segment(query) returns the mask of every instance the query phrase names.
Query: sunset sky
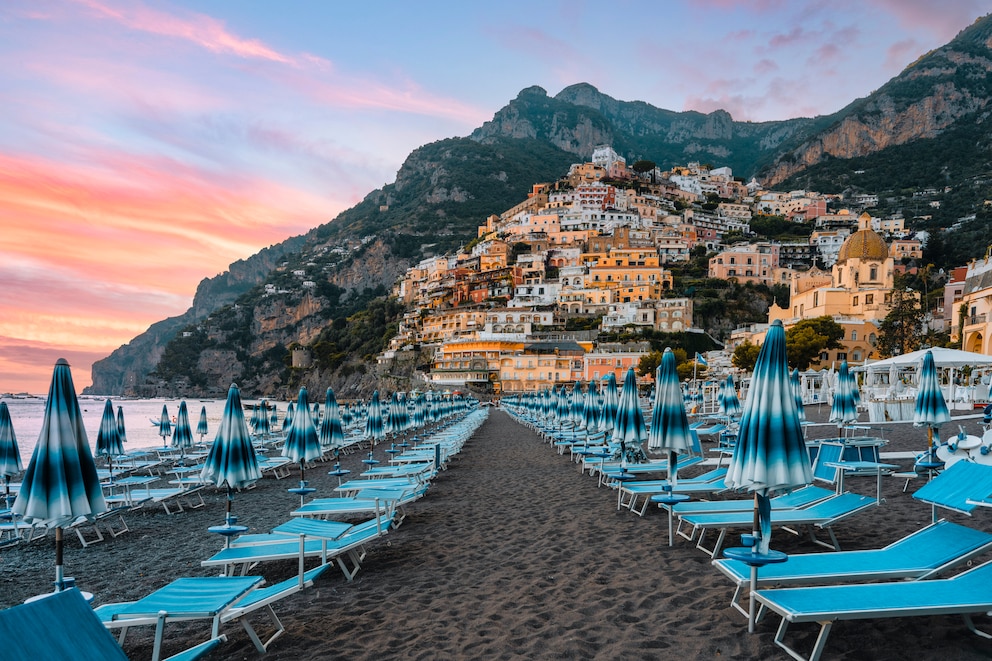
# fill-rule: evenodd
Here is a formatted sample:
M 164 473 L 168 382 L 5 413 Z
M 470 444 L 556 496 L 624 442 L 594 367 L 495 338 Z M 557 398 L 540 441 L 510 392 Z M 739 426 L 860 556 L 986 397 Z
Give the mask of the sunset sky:
M 527 86 L 540 85 L 553 95 L 569 84 L 587 82 L 619 100 L 640 100 L 671 111 L 727 109 L 737 120 L 774 120 L 831 113 L 877 88 L 922 54 L 944 44 L 988 9 L 979 1 L 857 0 L 835 2 L 696 0 L 656 2 L 393 2 L 245 1 L 4 0 L 0 10 L 0 392 L 46 392 L 56 358 L 69 359 L 78 389 L 90 384 L 90 365 L 160 320 L 186 311 L 200 280 L 226 270 L 228 264 L 327 221 L 394 177 L 406 154 L 423 143 L 470 133 Z

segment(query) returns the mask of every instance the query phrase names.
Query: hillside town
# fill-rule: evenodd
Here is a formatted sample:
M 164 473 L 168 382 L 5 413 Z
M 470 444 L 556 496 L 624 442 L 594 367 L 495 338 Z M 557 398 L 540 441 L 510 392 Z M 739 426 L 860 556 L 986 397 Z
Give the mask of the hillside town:
M 409 309 L 381 362 L 413 347 L 434 352 L 427 380 L 434 388 L 464 387 L 494 393 L 533 391 L 568 383 L 601 379 L 612 372 L 618 379 L 650 350 L 646 342 L 598 342 L 597 335 L 644 329 L 667 333 L 705 333 L 693 323 L 693 300 L 674 292 L 672 266 L 687 262 L 695 251 L 710 254 L 707 277 L 788 288 L 789 298 L 770 306 L 767 322 L 736 328 L 722 351 L 714 352 L 715 363 L 729 367 L 729 353 L 742 342 L 760 344 L 770 323 L 780 319 L 787 329 L 804 319 L 828 315 L 845 329 L 841 347 L 821 353 L 820 363 L 847 361 L 853 366 L 881 358 L 876 346 L 879 325 L 891 308 L 895 274 L 918 268 L 927 235 L 908 232 L 904 218 L 871 216 L 878 196 L 860 195 L 848 199 L 803 190 L 783 192 L 765 190 L 757 181 L 743 182 L 728 169 L 692 163 L 663 172 L 648 160 L 631 165 L 609 146 L 599 146 L 587 163 L 575 164 L 561 181 L 536 184 L 525 200 L 480 224 L 477 238 L 456 255 L 427 257 L 406 272 L 392 292 Z M 949 332 L 966 350 L 992 354 L 989 323 L 992 300 L 992 261 L 987 257 L 949 273 L 944 300 L 926 321 L 931 329 Z M 812 225 L 808 240 L 785 242 L 748 240 L 751 219 L 758 216 L 780 216 L 788 222 Z

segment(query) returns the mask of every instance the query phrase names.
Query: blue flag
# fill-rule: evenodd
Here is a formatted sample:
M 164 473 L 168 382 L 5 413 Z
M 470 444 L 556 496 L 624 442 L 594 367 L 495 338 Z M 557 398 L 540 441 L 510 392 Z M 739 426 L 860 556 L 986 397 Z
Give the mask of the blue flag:
M 708 363 L 706 360 L 700 353 L 696 352 L 695 355 L 695 362 L 696 362 L 706 367 L 708 367 Z

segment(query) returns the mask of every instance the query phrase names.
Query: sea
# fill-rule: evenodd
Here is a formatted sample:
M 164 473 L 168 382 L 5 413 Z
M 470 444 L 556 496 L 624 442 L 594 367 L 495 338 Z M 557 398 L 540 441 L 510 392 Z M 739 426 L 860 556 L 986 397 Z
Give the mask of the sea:
M 160 448 L 164 444 L 157 425 L 153 425 L 151 421 L 161 419 L 163 404 L 167 409 L 170 420 L 177 415 L 181 399 L 111 399 L 116 415 L 118 407 L 123 408 L 126 442 L 124 447 L 126 451 L 149 448 Z M 22 462 L 26 468 L 39 438 L 44 418 L 45 398 L 40 396 L 0 397 L 8 406 Z M 226 400 L 195 400 L 186 400 L 191 429 L 195 440 L 199 440 L 199 435 L 195 433 L 201 410 L 206 410 L 208 431 L 203 440 L 212 441 L 221 420 Z M 90 449 L 94 452 L 98 432 L 107 398 L 82 395 L 77 398 L 81 410 Z M 270 408 L 276 405 L 280 421 L 284 418 L 288 404 L 267 400 Z M 242 400 L 247 421 L 251 414 L 250 408 L 257 400 Z

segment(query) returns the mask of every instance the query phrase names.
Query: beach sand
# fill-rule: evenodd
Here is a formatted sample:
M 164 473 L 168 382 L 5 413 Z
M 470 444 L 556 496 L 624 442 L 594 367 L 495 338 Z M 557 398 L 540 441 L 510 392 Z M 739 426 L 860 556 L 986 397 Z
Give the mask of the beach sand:
M 337 570 L 325 573 L 312 587 L 275 605 L 288 631 L 270 647 L 266 659 L 559 659 L 788 658 L 773 642 L 779 618 L 770 616 L 748 635 L 745 618 L 729 606 L 733 585 L 712 567 L 708 557 L 683 538 L 667 547 L 667 516 L 655 508 L 642 518 L 616 508 L 616 491 L 597 487 L 596 479 L 579 473 L 578 466 L 502 411 L 496 409 L 419 501 L 408 506 L 404 525 L 370 545 L 361 572 L 348 583 Z M 159 507 L 127 515 L 131 532 L 84 549 L 68 536 L 64 567 L 82 589 L 95 593 L 95 604 L 136 599 L 180 576 L 212 575 L 198 564 L 221 548 L 223 541 L 205 529 L 222 522 L 225 493 L 207 489 L 205 508 L 169 516 Z M 971 635 L 957 616 L 837 623 L 826 646 L 825 659 L 987 659 L 992 653 L 992 642 Z M 888 478 L 883 481 L 885 504 L 837 525 L 836 533 L 844 550 L 880 547 L 930 522 L 930 507 L 910 498 L 920 479 L 903 494 L 903 480 Z M 51 588 L 54 552 L 52 537 L 0 550 L 0 607 L 8 607 Z M 299 498 L 286 492 L 299 478 L 296 470 L 287 480 L 263 479 L 255 489 L 236 494 L 232 510 L 252 532 L 264 532 L 287 519 Z M 223 628 L 229 638 L 208 659 L 261 659 L 244 631 L 234 623 Z M 165 653 L 173 653 L 209 637 L 209 626 L 201 622 L 168 624 Z M 891 441 L 882 451 L 921 451 L 925 445 L 925 431 L 903 423 L 883 435 Z M 771 547 L 789 553 L 830 552 L 776 528 Z M 132 629 L 124 645 L 130 659 L 151 657 L 151 630 Z M 329 496 L 336 483 L 328 462 L 306 472 L 319 496 Z M 272 583 L 295 573 L 295 562 L 265 564 L 255 570 Z M 790 628 L 791 641 L 808 652 L 818 626 Z M 981 510 L 973 517 L 950 515 L 951 520 L 992 531 L 992 514 Z M 848 489 L 874 495 L 875 478 L 848 478 Z M 359 474 L 363 453 L 343 456 L 341 465 Z M 816 426 L 809 429 L 811 439 L 835 435 L 831 426 Z M 809 418 L 825 422 L 828 408 L 807 407 Z M 271 626 L 259 612 L 252 619 L 263 636 Z M 375 455 L 386 460 L 385 445 L 379 445 Z M 967 429 L 979 432 L 974 419 Z M 685 477 L 704 471 L 687 469 Z

